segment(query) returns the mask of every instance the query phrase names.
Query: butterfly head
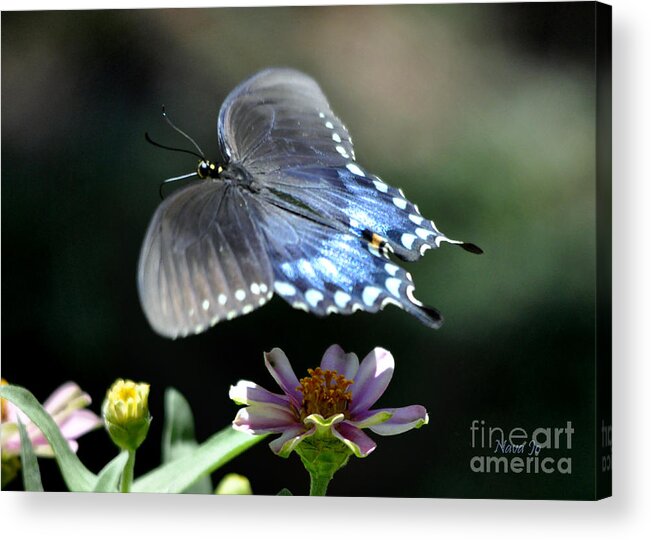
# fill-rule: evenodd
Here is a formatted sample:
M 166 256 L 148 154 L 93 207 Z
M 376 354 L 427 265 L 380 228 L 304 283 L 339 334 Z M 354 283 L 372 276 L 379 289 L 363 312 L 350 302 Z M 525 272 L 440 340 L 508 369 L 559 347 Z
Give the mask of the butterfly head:
M 209 178 L 218 178 L 224 168 L 208 160 L 203 159 L 198 162 L 196 173 L 198 177 L 202 179 Z

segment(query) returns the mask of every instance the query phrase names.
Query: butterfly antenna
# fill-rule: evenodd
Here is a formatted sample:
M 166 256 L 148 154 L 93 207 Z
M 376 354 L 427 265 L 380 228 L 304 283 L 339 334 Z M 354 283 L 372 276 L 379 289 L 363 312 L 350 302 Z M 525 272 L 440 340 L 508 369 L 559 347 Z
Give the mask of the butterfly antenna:
M 198 154 L 195 152 L 189 150 L 163 145 L 154 141 L 146 131 L 145 135 L 145 139 L 151 144 L 157 147 L 168 150 L 186 153 L 194 156 L 202 160 L 206 160 L 203 156 Z
M 190 141 L 197 150 L 201 155 L 201 159 L 205 159 L 203 152 L 193 138 L 176 126 L 171 120 L 167 114 L 164 105 L 162 108 L 162 114 L 167 123 L 176 131 Z

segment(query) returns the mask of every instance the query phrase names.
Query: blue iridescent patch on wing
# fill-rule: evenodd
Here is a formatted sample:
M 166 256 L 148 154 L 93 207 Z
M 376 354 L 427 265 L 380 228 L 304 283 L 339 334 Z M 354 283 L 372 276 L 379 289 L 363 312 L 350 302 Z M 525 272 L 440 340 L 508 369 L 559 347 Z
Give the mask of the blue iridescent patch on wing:
M 428 326 L 436 328 L 442 324 L 442 317 L 436 309 L 426 307 L 414 297 L 414 287 L 411 275 L 395 263 L 382 251 L 381 246 L 351 232 L 338 231 L 301 216 L 268 214 L 264 221 L 262 230 L 274 271 L 274 291 L 294 307 L 322 316 L 332 313 L 348 314 L 358 311 L 376 312 L 390 304 L 396 305 L 416 317 Z

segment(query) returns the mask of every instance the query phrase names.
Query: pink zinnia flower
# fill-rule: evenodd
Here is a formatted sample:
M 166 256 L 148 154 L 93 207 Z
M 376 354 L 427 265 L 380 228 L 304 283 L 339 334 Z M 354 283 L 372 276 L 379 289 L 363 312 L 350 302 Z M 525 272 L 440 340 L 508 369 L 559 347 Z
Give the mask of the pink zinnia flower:
M 376 447 L 376 443 L 361 430 L 367 428 L 380 435 L 395 435 L 426 424 L 429 416 L 423 406 L 415 405 L 398 408 L 371 409 L 387 388 L 394 370 L 394 359 L 389 351 L 377 347 L 365 357 L 361 364 L 354 353 L 347 354 L 337 345 L 333 345 L 325 352 L 319 368 L 308 370 L 309 376 L 298 380 L 284 352 L 277 348 L 265 354 L 265 365 L 284 393 L 273 393 L 249 381 L 241 381 L 231 387 L 229 395 L 236 403 L 248 406 L 239 410 L 233 423 L 235 429 L 253 434 L 280 433 L 280 437 L 270 443 L 271 450 L 286 458 L 303 440 L 316 434 L 320 437 L 333 437 L 344 443 L 357 457 L 367 457 Z
M 103 424 L 101 418 L 85 407 L 92 403 L 89 395 L 85 393 L 74 382 L 68 382 L 59 387 L 43 404 L 44 408 L 53 418 L 73 451 L 77 451 L 78 445 L 76 439 Z M 53 457 L 54 453 L 42 432 L 35 426 L 27 416 L 9 401 L 1 399 L 0 448 L 4 459 L 20 454 L 20 438 L 17 421 L 19 417 L 26 428 L 29 437 L 32 443 L 35 454 L 42 457 Z

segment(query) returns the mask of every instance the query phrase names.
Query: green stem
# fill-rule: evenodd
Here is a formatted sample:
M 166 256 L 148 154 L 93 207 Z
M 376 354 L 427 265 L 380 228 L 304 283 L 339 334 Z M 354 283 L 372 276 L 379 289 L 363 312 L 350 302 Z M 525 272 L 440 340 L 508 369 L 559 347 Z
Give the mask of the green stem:
M 339 469 L 346 465 L 351 454 L 350 450 L 339 440 L 332 438 L 313 436 L 303 441 L 296 449 L 296 451 L 300 457 L 304 466 L 310 475 L 310 496 L 325 496 L 327 491 L 328 486 L 334 475 Z
M 129 493 L 132 485 L 134 476 L 135 456 L 135 450 L 128 450 L 128 458 L 121 476 L 121 483 L 120 488 L 122 493 Z
M 333 477 L 332 475 L 324 475 L 316 474 L 310 471 L 310 496 L 325 496 L 329 483 Z

